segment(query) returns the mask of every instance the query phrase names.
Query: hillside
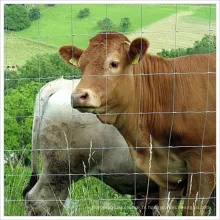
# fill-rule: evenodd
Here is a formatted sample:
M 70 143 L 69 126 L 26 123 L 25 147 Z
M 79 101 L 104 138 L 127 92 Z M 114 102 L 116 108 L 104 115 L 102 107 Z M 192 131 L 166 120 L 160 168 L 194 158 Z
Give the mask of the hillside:
M 58 48 L 62 45 L 67 44 L 74 44 L 83 48 L 87 47 L 89 38 L 101 31 L 97 25 L 98 21 L 106 17 L 110 18 L 114 24 L 113 30 L 120 31 L 119 24 L 122 17 L 129 17 L 132 24 L 126 35 L 133 37 L 134 36 L 141 36 L 141 29 L 146 32 L 145 37 L 148 37 L 149 31 L 155 30 L 159 33 L 151 37 L 155 42 L 156 46 L 156 40 L 160 42 L 156 49 L 151 51 L 153 52 L 160 51 L 165 44 L 166 49 L 174 48 L 175 43 L 168 44 L 164 41 L 164 37 L 157 37 L 162 35 L 158 32 L 162 28 L 163 32 L 168 30 L 171 25 L 175 26 L 175 20 L 168 19 L 171 16 L 175 17 L 176 11 L 179 15 L 182 12 L 190 11 L 190 14 L 182 17 L 178 22 L 184 20 L 185 24 L 193 27 L 196 24 L 208 24 L 210 17 L 214 26 L 215 24 L 216 14 L 214 6 L 188 5 L 131 5 L 93 5 L 68 5 L 60 4 L 52 7 L 39 6 L 41 10 L 41 18 L 38 20 L 33 22 L 29 28 L 18 32 L 11 32 L 5 33 L 5 66 L 10 65 L 23 65 L 28 58 L 37 54 L 57 52 Z M 90 9 L 90 16 L 86 18 L 82 19 L 77 18 L 78 11 L 86 7 Z M 191 42 L 200 39 L 201 33 L 198 38 L 196 35 L 193 39 L 187 39 Z M 161 27 L 157 25 L 154 29 L 154 24 L 160 24 L 160 21 L 164 21 Z M 183 36 L 180 40 L 180 41 L 184 40 Z M 177 42 L 181 45 L 184 43 Z M 174 42 L 174 34 L 172 38 Z M 167 18 L 168 20 L 163 20 Z

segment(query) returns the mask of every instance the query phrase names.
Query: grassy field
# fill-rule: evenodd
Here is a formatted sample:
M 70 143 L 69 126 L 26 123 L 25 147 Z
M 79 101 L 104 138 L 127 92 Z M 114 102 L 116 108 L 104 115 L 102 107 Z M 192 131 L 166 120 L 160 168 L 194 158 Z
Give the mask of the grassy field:
M 135 207 L 133 206 L 129 195 L 123 196 L 119 194 L 110 187 L 93 177 L 88 177 L 73 184 L 70 190 L 70 197 L 71 201 L 68 208 L 65 207 L 62 214 L 64 216 L 95 216 L 99 215 L 108 216 L 125 216 L 123 215 L 137 216 L 138 214 Z M 5 179 L 5 192 L 4 196 L 5 200 L 4 216 L 23 216 L 25 212 L 24 211 L 24 202 L 22 196 L 22 192 L 29 180 L 29 176 L 31 172 L 31 169 L 23 166 L 19 163 L 14 167 L 6 165 L 5 168 L 5 174 L 10 174 Z
M 195 11 L 193 15 L 193 17 L 201 19 L 209 20 L 210 19 L 212 21 L 216 20 L 216 8 L 213 6 L 208 5 L 206 6 L 202 6 L 200 7 L 196 10 Z
M 62 45 L 67 44 L 74 44 L 86 49 L 88 43 L 88 39 L 102 30 L 97 26 L 97 22 L 107 16 L 114 22 L 114 30 L 120 31 L 119 24 L 122 17 L 129 17 L 131 21 L 132 25 L 127 34 L 128 35 L 142 28 L 148 27 L 156 22 L 175 14 L 176 12 L 187 11 L 193 11 L 192 15 L 186 17 L 189 23 L 193 19 L 195 20 L 200 19 L 205 20 L 209 19 L 210 10 L 210 6 L 192 5 L 131 5 L 57 5 L 47 8 L 40 4 L 41 14 L 41 19 L 33 22 L 29 28 L 18 32 L 9 32 L 5 33 L 5 46 L 6 50 L 5 59 L 5 65 L 23 65 L 28 58 L 35 55 L 35 54 L 48 52 L 49 53 L 57 52 L 58 48 Z M 89 7 L 91 13 L 89 17 L 82 19 L 77 19 L 77 14 L 79 10 L 86 7 Z M 212 21 L 215 21 L 216 17 L 215 7 L 211 5 L 211 17 Z
M 59 47 L 60 45 L 74 42 L 74 43 L 83 47 L 87 47 L 88 39 L 95 34 L 102 30 L 97 26 L 97 22 L 107 17 L 113 21 L 114 25 L 113 30 L 120 31 L 119 26 L 120 21 L 122 17 L 129 17 L 131 21 L 132 25 L 128 32 L 134 31 L 138 29 L 142 26 L 146 26 L 175 13 L 176 11 L 176 5 L 143 5 L 141 8 L 141 5 L 71 5 L 56 5 L 56 6 L 42 10 L 42 18 L 38 21 L 33 22 L 31 27 L 22 31 L 16 33 L 17 36 L 33 37 L 33 38 L 39 35 L 41 36 L 40 41 Z M 91 13 L 89 17 L 82 19 L 77 18 L 78 11 L 86 7 L 90 8 L 90 13 Z M 182 6 L 181 9 L 182 10 L 186 8 L 186 6 Z M 72 39 L 71 34 L 76 34 Z
M 5 37 L 4 45 L 5 51 L 4 55 L 5 63 L 5 68 L 8 64 L 10 66 L 15 64 L 20 66 L 24 64 L 32 56 L 40 54 L 49 53 L 55 53 L 57 52 L 57 48 L 43 43 L 39 43 L 30 39 L 26 38 L 18 37 L 20 38 L 12 38 L 6 39 L 7 37 L 5 33 L 4 37 Z

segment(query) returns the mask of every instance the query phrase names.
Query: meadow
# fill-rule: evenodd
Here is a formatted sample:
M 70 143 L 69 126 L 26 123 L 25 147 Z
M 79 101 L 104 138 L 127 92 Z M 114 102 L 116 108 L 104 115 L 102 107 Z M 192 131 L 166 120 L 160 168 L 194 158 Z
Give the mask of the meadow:
M 49 53 L 56 53 L 59 47 L 66 44 L 73 44 L 83 48 L 87 47 L 90 38 L 102 30 L 97 26 L 97 22 L 107 17 L 111 19 L 114 24 L 113 29 L 116 31 L 120 31 L 119 25 L 121 18 L 126 17 L 130 18 L 131 23 L 131 27 L 124 33 L 129 36 L 133 33 L 138 30 L 137 36 L 141 35 L 140 30 L 152 25 L 157 22 L 177 13 L 192 11 L 192 14 L 183 18 L 187 20 L 188 24 L 192 23 L 192 27 L 201 22 L 208 22 L 210 18 L 215 24 L 216 14 L 215 6 L 211 5 L 201 6 L 203 5 L 122 5 L 66 5 L 62 4 L 47 8 L 43 5 L 39 5 L 41 12 L 41 18 L 33 22 L 29 28 L 17 32 L 9 31 L 5 31 L 5 65 L 23 65 L 31 56 L 48 52 Z M 82 19 L 77 18 L 78 11 L 86 7 L 90 9 L 90 16 Z M 157 40 L 161 41 L 162 40 L 156 36 Z M 171 44 L 169 49 L 174 48 Z M 16 51 L 16 57 L 13 55 Z M 163 24 L 164 29 L 166 25 Z
M 216 11 L 215 6 L 191 5 L 103 5 L 67 5 L 62 4 L 47 8 L 43 5 L 39 5 L 41 12 L 41 18 L 33 22 L 31 26 L 24 30 L 16 32 L 10 31 L 5 31 L 5 39 L 4 43 L 5 49 L 5 66 L 10 65 L 23 65 L 34 56 L 47 53 L 57 53 L 59 46 L 66 44 L 74 44 L 85 49 L 88 44 L 88 39 L 102 30 L 97 25 L 97 21 L 106 17 L 110 18 L 114 24 L 114 30 L 120 31 L 119 24 L 122 17 L 129 17 L 132 24 L 125 34 L 131 37 L 137 36 L 142 28 L 148 31 L 156 30 L 154 24 L 176 15 L 176 13 L 183 13 L 181 19 L 191 28 L 187 31 L 191 34 L 194 24 L 207 24 L 210 20 L 214 28 L 216 20 Z M 89 177 L 73 184 L 70 190 L 70 196 L 71 200 L 69 208 L 65 208 L 62 215 L 88 215 L 92 216 L 101 215 L 107 216 L 108 215 L 119 216 L 130 215 L 134 216 L 139 215 L 131 203 L 130 196 L 126 195 L 122 196 L 100 181 L 93 177 Z M 22 190 L 28 182 L 31 171 L 30 166 L 24 166 L 21 161 L 5 163 L 5 194 L 4 192 L 5 204 L 4 215 L 9 216 L 20 216 L 24 215 L 24 202 L 22 196 Z M 156 41 L 151 43 L 153 48 L 157 46 L 160 52 L 167 44 L 169 49 L 173 48 L 173 44 L 168 44 L 166 40 L 170 36 L 148 35 Z M 90 9 L 90 16 L 82 19 L 77 18 L 77 12 L 86 7 Z M 180 41 L 178 45 L 185 47 L 186 46 L 184 38 L 176 38 Z M 157 30 L 162 30 L 160 25 Z M 194 42 L 194 38 L 190 41 Z M 181 208 L 179 214 L 181 216 Z

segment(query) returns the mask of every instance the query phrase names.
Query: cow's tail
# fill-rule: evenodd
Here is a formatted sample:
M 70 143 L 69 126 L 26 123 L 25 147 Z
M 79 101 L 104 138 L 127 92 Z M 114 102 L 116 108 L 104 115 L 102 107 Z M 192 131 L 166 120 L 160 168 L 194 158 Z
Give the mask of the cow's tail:
M 37 95 L 35 100 L 34 117 L 32 127 L 32 157 L 31 161 L 32 167 L 32 172 L 30 180 L 28 184 L 23 191 L 23 198 L 25 198 L 26 194 L 32 189 L 37 182 L 38 180 L 38 154 L 40 146 L 39 145 L 39 136 L 41 123 L 46 106 L 50 97 L 60 89 L 63 84 L 65 80 L 63 78 L 59 78 L 59 79 L 52 81 L 48 83 L 42 87 Z

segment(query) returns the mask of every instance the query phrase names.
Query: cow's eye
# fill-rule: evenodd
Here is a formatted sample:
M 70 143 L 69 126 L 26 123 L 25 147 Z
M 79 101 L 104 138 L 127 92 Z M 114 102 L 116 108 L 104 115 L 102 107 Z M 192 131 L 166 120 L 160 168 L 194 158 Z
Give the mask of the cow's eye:
M 115 61 L 112 61 L 110 64 L 110 68 L 118 68 L 119 63 Z

